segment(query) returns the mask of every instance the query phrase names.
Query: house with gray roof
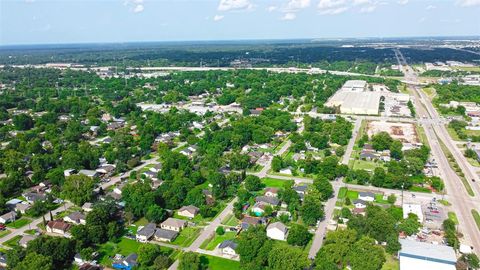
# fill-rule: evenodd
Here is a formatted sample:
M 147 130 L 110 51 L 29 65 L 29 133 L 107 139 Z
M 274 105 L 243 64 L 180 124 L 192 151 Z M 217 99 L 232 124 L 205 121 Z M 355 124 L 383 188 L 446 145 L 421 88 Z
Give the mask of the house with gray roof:
M 160 228 L 159 228 L 155 231 L 154 238 L 156 241 L 167 242 L 171 242 L 178 236 L 178 232 L 176 231 L 168 230 Z
M 155 234 L 156 228 L 156 224 L 152 223 L 149 223 L 142 228 L 137 231 L 136 236 L 136 240 L 143 243 L 147 242 Z
M 263 196 L 257 196 L 255 199 L 256 202 L 263 202 L 269 204 L 273 206 L 275 206 L 279 205 L 280 201 L 279 199 L 275 197 Z
M 239 245 L 232 240 L 225 240 L 218 245 L 218 248 L 222 254 L 222 255 L 226 255 L 234 257 L 238 256 L 238 254 L 236 252 L 236 250 L 238 246 Z
M 161 228 L 163 229 L 175 231 L 179 232 L 187 226 L 187 221 L 175 218 L 168 218 L 168 219 L 161 223 Z

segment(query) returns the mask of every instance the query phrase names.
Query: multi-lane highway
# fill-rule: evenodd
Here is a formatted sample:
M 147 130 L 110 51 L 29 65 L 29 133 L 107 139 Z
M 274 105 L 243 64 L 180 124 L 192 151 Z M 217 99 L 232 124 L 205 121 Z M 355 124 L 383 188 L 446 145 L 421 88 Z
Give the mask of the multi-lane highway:
M 421 121 L 423 127 L 431 149 L 432 154 L 438 162 L 441 176 L 445 183 L 447 192 L 449 195 L 449 200 L 455 210 L 459 223 L 459 230 L 464 236 L 463 243 L 468 244 L 474 247 L 477 253 L 480 249 L 480 231 L 475 222 L 471 213 L 472 208 L 479 210 L 478 195 L 479 197 L 479 187 L 474 183 L 469 183 L 471 184 L 476 196 L 469 196 L 459 177 L 452 169 L 444 152 L 443 153 L 439 139 L 445 144 L 452 154 L 466 176 L 469 180 L 479 178 L 470 168 L 466 160 L 448 134 L 443 124 L 436 121 L 440 118 L 430 101 L 422 91 L 418 84 L 410 84 L 409 88 L 415 97 L 415 106 L 418 116 L 424 119 L 429 119 L 432 121 Z M 417 74 L 408 66 L 400 50 L 396 50 L 397 59 L 402 68 L 405 75 L 405 81 L 418 82 Z

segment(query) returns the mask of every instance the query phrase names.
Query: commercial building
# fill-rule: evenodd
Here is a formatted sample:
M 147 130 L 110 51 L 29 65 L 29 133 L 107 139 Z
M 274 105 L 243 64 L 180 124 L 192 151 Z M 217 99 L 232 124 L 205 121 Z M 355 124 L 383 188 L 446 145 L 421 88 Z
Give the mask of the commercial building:
M 447 270 L 454 270 L 456 269 L 455 265 L 457 260 L 455 252 L 452 247 L 441 245 L 437 245 L 406 239 L 399 239 L 402 248 L 399 253 L 400 266 L 400 270 L 413 270 L 424 269 Z

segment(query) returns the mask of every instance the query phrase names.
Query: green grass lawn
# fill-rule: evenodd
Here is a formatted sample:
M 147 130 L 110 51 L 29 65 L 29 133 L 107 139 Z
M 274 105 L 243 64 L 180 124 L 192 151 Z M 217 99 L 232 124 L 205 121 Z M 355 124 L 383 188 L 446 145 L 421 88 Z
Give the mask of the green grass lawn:
M 347 192 L 347 196 L 353 203 L 353 199 L 354 200 L 358 199 L 359 193 L 358 191 L 348 190 Z
M 32 222 L 32 220 L 27 218 L 22 217 L 22 218 L 19 219 L 13 222 L 9 223 L 6 225 L 7 227 L 17 229 L 22 227 Z
M 452 220 L 452 222 L 453 220 L 455 224 L 459 224 L 458 219 L 455 213 L 453 212 L 448 212 L 448 218 Z
M 375 168 L 379 167 L 383 167 L 383 166 L 381 162 L 377 162 L 361 160 L 355 160 L 353 164 L 353 169 L 355 170 L 359 170 L 361 169 L 373 172 Z
M 440 199 L 439 201 L 438 199 L 438 202 L 445 206 L 451 206 L 451 203 L 446 200 L 444 200 Z
M 233 227 L 238 225 L 239 221 L 233 214 L 231 214 L 229 215 L 220 223 L 224 225 L 231 226 Z
M 416 126 L 415 124 L 416 130 L 416 131 L 420 140 L 424 145 L 428 145 L 428 141 L 425 131 L 423 127 L 417 124 Z
M 25 233 L 31 235 L 35 235 L 36 232 L 38 232 L 34 229 L 30 229 L 32 230 L 26 230 Z
M 149 223 L 147 219 L 143 217 L 142 218 L 138 220 L 135 222 L 134 223 L 137 227 L 140 226 L 144 226 L 148 224 Z
M 474 218 L 476 224 L 479 230 L 480 230 L 480 214 L 474 209 L 472 209 L 471 212 Z
M 221 243 L 226 240 L 231 240 L 235 238 L 236 234 L 235 232 L 227 232 L 223 235 L 219 235 L 215 234 L 212 238 L 206 240 L 200 247 L 200 248 L 208 250 L 213 250 Z
M 143 244 L 131 239 L 126 238 L 122 238 L 120 242 L 116 243 L 108 242 L 99 246 L 98 250 L 99 254 L 99 261 L 101 265 L 107 266 L 111 266 L 112 260 L 111 258 L 115 256 L 115 254 L 120 254 L 124 256 L 127 256 L 132 253 L 137 253 L 140 246 L 145 245 L 153 245 L 151 244 Z M 170 248 L 161 246 L 160 249 L 165 255 L 171 255 L 174 250 Z
M 339 199 L 344 199 L 347 193 L 348 189 L 346 187 L 342 187 L 339 189 L 338 198 Z
M 14 237 L 7 241 L 6 241 L 3 243 L 5 246 L 12 247 L 12 248 L 18 246 L 18 241 L 23 237 L 20 235 L 18 235 Z
M 240 263 L 237 261 L 230 260 L 222 258 L 206 255 L 201 255 L 200 258 L 201 263 L 205 265 L 208 265 L 208 269 L 211 270 L 236 270 L 240 269 Z
M 285 180 L 270 178 L 266 177 L 268 178 L 262 178 L 261 180 L 263 184 L 267 187 L 273 187 L 282 188 L 288 183 L 292 183 L 295 181 L 291 180 Z
M 2 230 L 4 231 L 0 231 L 0 238 L 1 238 L 11 233 L 11 231 L 7 230 Z
M 399 261 L 391 255 L 390 254 L 386 254 L 386 261 L 382 267 L 382 269 L 380 270 L 400 270 Z
M 458 135 L 455 130 L 447 126 L 446 127 L 446 128 L 448 132 L 448 133 L 452 139 L 456 141 L 460 141 L 461 140 L 458 136 Z
M 193 241 L 197 238 L 200 232 L 200 228 L 189 227 L 187 227 L 181 231 L 177 237 L 172 243 L 172 244 L 184 247 L 186 247 L 190 246 Z
M 375 194 L 375 201 L 376 203 L 385 204 L 389 204 L 388 200 L 383 199 L 383 195 L 381 194 Z

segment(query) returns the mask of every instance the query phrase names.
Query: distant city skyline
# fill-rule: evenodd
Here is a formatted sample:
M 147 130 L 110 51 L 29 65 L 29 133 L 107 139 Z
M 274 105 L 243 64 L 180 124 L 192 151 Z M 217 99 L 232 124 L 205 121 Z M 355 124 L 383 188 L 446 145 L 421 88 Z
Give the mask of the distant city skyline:
M 98 0 L 0 0 L 0 45 L 31 44 L 135 42 L 215 40 L 290 39 L 311 38 L 411 37 L 420 36 L 480 36 L 480 0 L 275 0 Z

